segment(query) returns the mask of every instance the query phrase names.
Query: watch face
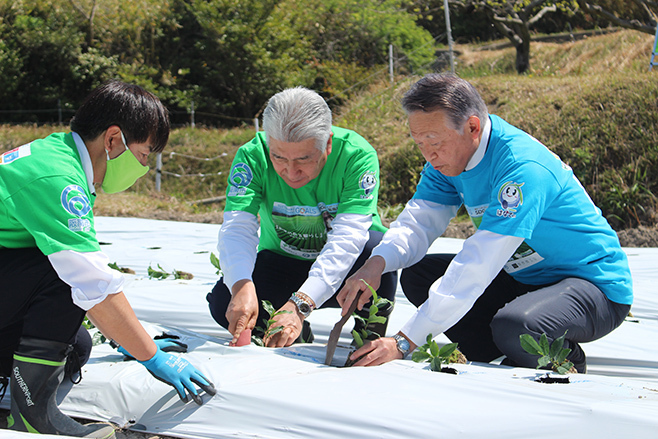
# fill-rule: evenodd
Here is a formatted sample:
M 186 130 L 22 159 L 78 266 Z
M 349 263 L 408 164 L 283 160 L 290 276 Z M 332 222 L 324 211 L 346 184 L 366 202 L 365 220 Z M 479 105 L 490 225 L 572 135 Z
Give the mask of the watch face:
M 310 313 L 311 310 L 309 305 L 303 302 L 299 304 L 299 309 L 302 314 L 305 314 Z

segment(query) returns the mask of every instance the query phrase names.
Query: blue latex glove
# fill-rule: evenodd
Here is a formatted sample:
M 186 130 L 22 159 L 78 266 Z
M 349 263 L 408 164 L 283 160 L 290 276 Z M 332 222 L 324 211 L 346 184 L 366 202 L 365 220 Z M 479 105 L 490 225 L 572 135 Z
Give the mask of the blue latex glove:
M 202 400 L 193 384 L 197 385 L 208 394 L 212 396 L 216 394 L 216 390 L 213 384 L 208 380 L 193 366 L 179 355 L 168 353 L 159 349 L 156 353 L 150 360 L 144 361 L 140 361 L 155 378 L 174 387 L 183 403 L 189 401 L 185 389 L 189 392 L 192 398 L 198 405 L 202 405 Z
M 172 338 L 155 338 L 154 341 L 158 349 L 164 352 L 176 352 L 183 353 L 187 352 L 188 345 Z M 125 360 L 134 360 L 134 357 L 127 352 L 122 346 L 117 345 L 116 347 L 118 352 L 122 353 L 124 356 L 129 357 Z

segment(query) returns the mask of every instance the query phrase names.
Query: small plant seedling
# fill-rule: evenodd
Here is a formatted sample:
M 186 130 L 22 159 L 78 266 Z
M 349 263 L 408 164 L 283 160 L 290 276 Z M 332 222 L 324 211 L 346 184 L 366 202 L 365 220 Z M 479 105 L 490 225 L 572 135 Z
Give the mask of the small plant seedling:
M 210 254 L 210 261 L 212 265 L 216 268 L 216 273 L 214 274 L 218 275 L 222 274 L 222 272 L 219 259 L 212 251 Z
M 439 372 L 442 371 L 442 364 L 447 364 L 454 362 L 452 358 L 456 359 L 459 354 L 457 350 L 458 343 L 453 343 L 447 344 L 439 348 L 438 344 L 433 339 L 432 334 L 428 334 L 425 344 L 419 347 L 412 355 L 412 360 L 417 363 L 430 362 L 430 369 L 435 372 Z
M 130 274 L 135 274 L 135 271 L 130 268 L 126 267 L 121 267 L 115 262 L 111 262 L 113 263 L 108 263 L 108 266 L 113 269 L 119 271 L 123 273 Z
M 174 279 L 184 279 L 186 280 L 193 279 L 193 274 L 187 272 L 176 270 L 174 269 L 172 273 L 167 272 L 162 268 L 160 264 L 157 264 L 157 270 L 150 266 L 148 267 L 147 272 L 150 279 L 156 279 L 161 280 L 166 279 L 170 276 L 174 277 Z
M 269 316 L 269 319 L 263 319 L 263 323 L 265 324 L 265 330 L 261 327 L 256 327 L 256 329 L 263 333 L 263 337 L 261 338 L 255 335 L 252 335 L 252 341 L 257 345 L 263 347 L 265 346 L 264 341 L 268 339 L 271 336 L 279 332 L 285 328 L 281 325 L 277 326 L 273 326 L 276 322 L 273 317 L 283 314 L 291 314 L 291 311 L 279 311 L 275 310 L 271 303 L 266 300 L 262 300 L 261 303 L 263 307 Z
M 377 315 L 379 311 L 387 308 L 392 302 L 385 298 L 379 297 L 373 287 L 368 284 L 365 280 L 361 279 L 362 282 L 370 289 L 372 296 L 372 304 L 369 309 L 369 316 L 366 318 L 361 317 L 355 312 L 353 316 L 355 320 L 359 320 L 363 323 L 361 331 L 352 330 L 352 335 L 357 348 L 359 348 L 363 346 L 366 340 L 375 339 L 380 337 L 379 334 L 368 329 L 369 324 L 380 323 L 386 323 L 386 317 Z
M 552 344 L 549 343 L 546 333 L 542 333 L 538 343 L 530 334 L 524 334 L 520 335 L 520 342 L 523 349 L 530 354 L 539 356 L 537 369 L 546 367 L 550 365 L 552 370 L 561 375 L 568 374 L 573 366 L 572 362 L 566 360 L 567 355 L 571 352 L 571 349 L 563 347 L 567 330 L 562 336 L 554 340 Z

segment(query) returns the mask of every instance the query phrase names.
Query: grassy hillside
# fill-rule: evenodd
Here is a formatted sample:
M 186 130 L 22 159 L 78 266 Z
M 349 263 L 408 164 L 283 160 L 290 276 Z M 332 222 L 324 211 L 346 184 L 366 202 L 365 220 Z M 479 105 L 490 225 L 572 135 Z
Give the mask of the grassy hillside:
M 658 165 L 658 71 L 647 72 L 654 37 L 631 31 L 621 31 L 565 43 L 532 43 L 531 74 L 519 76 L 514 73 L 514 50 L 510 48 L 491 50 L 476 46 L 458 46 L 457 73 L 473 82 L 482 94 L 491 111 L 535 136 L 570 164 L 579 178 L 616 229 L 655 224 Z M 163 158 L 162 192 L 155 193 L 153 171 L 127 193 L 110 196 L 100 195 L 96 205 L 97 214 L 146 216 L 167 219 L 188 219 L 217 222 L 221 220 L 222 204 L 204 204 L 194 201 L 223 195 L 226 185 L 226 175 L 236 149 L 254 135 L 254 126 L 230 130 L 195 128 L 175 129 Z M 398 204 L 406 201 L 412 194 L 423 159 L 408 135 L 405 117 L 399 105 L 399 99 L 416 77 L 398 78 L 394 86 L 387 82 L 376 84 L 335 112 L 335 124 L 356 130 L 369 140 L 379 153 L 382 169 L 380 205 L 390 216 L 394 216 Z M 7 149 L 65 127 L 20 127 L 0 126 L 0 150 Z

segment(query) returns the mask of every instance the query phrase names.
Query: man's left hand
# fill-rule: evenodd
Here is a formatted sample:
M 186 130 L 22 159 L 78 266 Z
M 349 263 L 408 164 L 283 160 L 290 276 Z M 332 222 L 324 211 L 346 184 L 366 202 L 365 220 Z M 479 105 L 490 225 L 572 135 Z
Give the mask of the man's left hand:
M 281 347 L 290 346 L 298 337 L 301 334 L 303 325 L 303 319 L 296 306 L 293 302 L 288 301 L 277 311 L 291 311 L 288 313 L 281 313 L 273 318 L 274 321 L 271 327 L 275 328 L 282 325 L 284 328 L 264 341 L 267 347 Z
M 402 354 L 398 349 L 396 339 L 389 337 L 384 337 L 368 342 L 351 354 L 350 359 L 353 360 L 360 359 L 352 366 L 374 366 L 383 364 L 396 359 L 402 359 Z

